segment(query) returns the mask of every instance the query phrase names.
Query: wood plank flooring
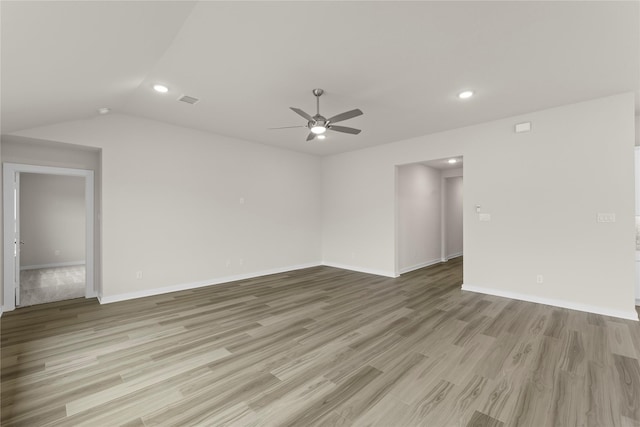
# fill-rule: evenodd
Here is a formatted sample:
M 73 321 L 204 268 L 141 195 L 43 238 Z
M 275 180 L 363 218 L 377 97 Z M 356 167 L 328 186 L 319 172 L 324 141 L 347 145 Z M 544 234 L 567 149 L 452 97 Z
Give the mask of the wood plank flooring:
M 324 266 L 194 290 L 105 305 L 83 299 L 33 306 L 6 313 L 1 320 L 1 426 L 370 426 L 640 426 L 640 325 L 635 322 L 461 291 L 462 261 L 458 259 L 389 279 Z

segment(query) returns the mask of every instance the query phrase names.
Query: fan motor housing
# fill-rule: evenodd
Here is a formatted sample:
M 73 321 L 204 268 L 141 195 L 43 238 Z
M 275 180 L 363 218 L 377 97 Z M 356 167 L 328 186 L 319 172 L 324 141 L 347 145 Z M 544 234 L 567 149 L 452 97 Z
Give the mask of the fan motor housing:
M 322 126 L 326 128 L 326 126 L 327 128 L 329 123 L 327 119 L 322 116 L 316 115 L 317 116 L 313 116 L 313 120 L 308 122 L 307 127 L 310 129 L 315 126 Z

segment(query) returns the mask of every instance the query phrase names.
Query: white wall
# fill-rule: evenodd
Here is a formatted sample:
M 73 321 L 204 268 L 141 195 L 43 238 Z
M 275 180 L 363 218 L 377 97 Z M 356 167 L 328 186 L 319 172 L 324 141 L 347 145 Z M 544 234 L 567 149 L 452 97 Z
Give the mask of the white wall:
M 463 167 L 458 167 L 460 168 L 446 169 L 441 170 L 441 176 L 442 178 L 461 177 L 463 176 Z
M 445 232 L 446 243 L 445 244 L 445 251 L 447 259 L 461 255 L 463 252 L 463 178 L 459 176 L 457 177 L 443 178 L 445 190 L 444 192 Z
M 45 266 L 68 265 L 72 263 L 85 264 L 85 211 L 84 178 L 79 177 L 24 173 L 20 173 L 20 238 L 24 243 L 21 247 L 20 260 L 22 269 L 37 268 Z
M 441 257 L 441 194 L 440 171 L 436 169 L 420 164 L 411 164 L 398 167 L 397 186 L 398 202 L 398 264 L 399 272 L 402 273 L 439 262 Z
M 634 127 L 634 94 L 624 94 L 542 111 L 488 123 L 323 158 L 323 259 L 331 264 L 353 265 L 362 270 L 395 276 L 395 165 L 459 155 L 464 155 L 465 190 L 464 205 L 464 281 L 467 288 L 627 317 L 634 317 L 634 171 L 633 167 Z M 596 223 L 597 212 L 616 212 L 617 223 Z M 533 131 L 515 135 L 513 125 L 523 121 L 532 121 Z M 475 213 L 475 204 L 492 215 L 492 222 L 479 222 Z M 536 284 L 537 274 L 544 275 L 544 284 Z
M 465 164 L 464 267 L 465 287 L 624 317 L 633 317 L 634 242 L 633 199 L 634 95 L 624 94 L 328 157 L 321 159 L 127 116 L 111 115 L 24 131 L 20 135 L 103 148 L 104 295 L 114 295 L 289 266 L 315 262 L 320 256 L 319 229 L 322 233 L 322 257 L 324 262 L 392 276 L 397 274 L 395 186 L 396 166 L 431 159 L 463 155 Z M 618 222 L 605 224 L 595 222 L 596 212 L 616 212 Z M 515 135 L 512 125 L 525 120 L 533 121 L 533 132 Z M 479 222 L 474 210 L 477 204 L 492 215 L 492 222 Z M 535 284 L 537 274 L 544 274 L 544 284 Z M 135 271 L 144 271 L 144 279 L 135 280 Z M 322 191 L 322 227 L 318 216 Z M 239 205 L 239 197 L 245 197 L 247 204 Z
M 319 263 L 321 254 L 320 229 L 320 162 L 318 158 L 262 145 L 124 115 L 109 115 L 22 131 L 17 135 L 102 148 L 103 300 L 112 300 L 125 296 L 143 295 L 157 290 L 210 283 L 236 277 Z M 135 278 L 138 271 L 143 273 L 142 279 Z

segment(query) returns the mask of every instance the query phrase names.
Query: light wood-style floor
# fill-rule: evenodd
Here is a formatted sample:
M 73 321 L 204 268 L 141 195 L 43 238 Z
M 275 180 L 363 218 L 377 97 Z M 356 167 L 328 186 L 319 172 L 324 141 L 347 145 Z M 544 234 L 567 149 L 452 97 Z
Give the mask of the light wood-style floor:
M 2 425 L 173 426 L 428 426 L 640 426 L 640 324 L 630 321 L 461 291 L 461 258 L 390 279 L 325 267 L 320 267 L 217 286 L 101 306 L 94 300 L 75 300 L 20 309 L 2 316 Z

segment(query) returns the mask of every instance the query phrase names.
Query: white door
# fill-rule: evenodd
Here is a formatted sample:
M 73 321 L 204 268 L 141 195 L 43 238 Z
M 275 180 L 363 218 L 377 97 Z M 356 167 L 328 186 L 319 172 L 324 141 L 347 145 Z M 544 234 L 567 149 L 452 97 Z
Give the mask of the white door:
M 636 241 L 636 267 L 635 290 L 635 305 L 640 305 L 640 248 L 639 244 L 640 238 L 638 227 L 638 222 L 640 219 L 640 147 L 635 147 L 635 199 Z
M 20 252 L 22 243 L 20 239 L 20 202 L 19 189 L 20 173 L 16 172 L 14 175 L 14 185 L 13 189 L 14 199 L 13 222 L 14 246 L 14 279 L 15 305 L 18 306 L 21 304 L 20 299 Z

